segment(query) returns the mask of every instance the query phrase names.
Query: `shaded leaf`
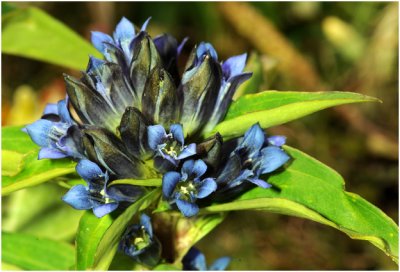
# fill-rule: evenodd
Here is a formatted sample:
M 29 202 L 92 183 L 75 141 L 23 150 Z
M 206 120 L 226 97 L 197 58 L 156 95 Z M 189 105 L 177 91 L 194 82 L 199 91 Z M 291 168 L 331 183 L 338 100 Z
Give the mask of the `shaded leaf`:
M 265 91 L 260 93 L 248 95 L 241 97 L 231 105 L 224 121 L 220 123 L 206 136 L 210 136 L 218 132 L 223 135 L 224 139 L 229 139 L 243 135 L 248 128 L 255 123 L 259 122 L 262 128 L 266 128 L 288 122 L 299 118 L 323 109 L 339 105 L 363 102 L 378 102 L 378 99 L 355 93 L 345 92 L 294 92 L 272 91 Z
M 398 228 L 395 222 L 379 209 L 358 195 L 344 191 L 344 180 L 338 173 L 320 162 L 296 149 L 286 146 L 285 149 L 294 160 L 285 170 L 268 178 L 268 182 L 275 186 L 270 189 L 255 188 L 247 192 L 231 203 L 219 204 L 204 208 L 203 212 L 218 212 L 236 210 L 256 209 L 306 218 L 335 228 L 345 233 L 354 239 L 367 240 L 382 250 L 396 262 L 398 261 Z
M 6 175 L 2 174 L 2 195 L 7 195 L 14 191 L 39 184 L 50 180 L 56 177 L 75 172 L 75 165 L 76 163 L 71 160 L 67 159 L 51 160 L 47 159 L 39 160 L 37 158 L 39 150 L 39 147 L 32 142 L 27 134 L 21 131 L 22 126 L 16 126 L 12 127 L 2 127 L 2 154 L 8 156 L 13 153 L 13 159 L 7 160 L 3 160 L 2 165 L 2 170 L 7 169 Z M 12 165 L 17 162 L 19 166 Z M 10 176 L 10 171 L 14 175 Z
M 2 232 L 2 261 L 21 268 L 25 270 L 67 270 L 74 265 L 74 247 L 66 243 L 38 237 L 26 234 Z
M 32 7 L 24 9 L 16 9 L 9 12 L 2 17 L 2 52 L 9 54 L 31 58 L 74 69 L 85 70 L 89 55 L 102 58 L 100 53 L 86 41 L 62 23 L 39 9 Z

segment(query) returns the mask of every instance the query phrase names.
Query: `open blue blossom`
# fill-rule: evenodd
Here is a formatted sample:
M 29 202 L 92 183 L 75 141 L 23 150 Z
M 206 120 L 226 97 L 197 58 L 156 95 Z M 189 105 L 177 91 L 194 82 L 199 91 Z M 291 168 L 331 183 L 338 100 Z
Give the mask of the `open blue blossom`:
M 225 270 L 226 268 L 229 264 L 231 259 L 228 257 L 222 257 L 213 262 L 214 263 L 210 265 L 210 267 L 207 266 L 206 260 L 204 254 L 200 252 L 197 248 L 193 247 L 192 247 L 184 257 L 182 260 L 183 268 L 183 270 L 201 271 L 212 270 L 216 270 L 220 271 L 221 270 Z
M 77 173 L 87 182 L 87 186 L 80 184 L 73 187 L 63 196 L 62 200 L 76 209 L 83 210 L 93 209 L 93 213 L 99 218 L 117 209 L 120 202 L 123 201 L 133 202 L 141 196 L 144 191 L 138 187 L 126 185 L 117 185 L 107 188 L 109 179 L 108 174 L 103 172 L 98 165 L 88 160 L 84 159 L 79 162 L 76 167 Z
M 217 179 L 217 183 L 225 185 L 221 191 L 235 187 L 247 181 L 263 188 L 268 188 L 272 186 L 258 177 L 263 174 L 271 173 L 286 163 L 291 158 L 279 147 L 285 143 L 285 138 L 282 136 L 278 136 L 266 137 L 262 129 L 259 124 L 255 124 L 247 131 L 235 149 L 230 155 L 226 164 Z
M 186 146 L 184 144 L 184 137 L 182 125 L 178 124 L 174 124 L 170 126 L 170 133 L 167 134 L 163 126 L 159 125 L 149 126 L 147 131 L 148 136 L 149 146 L 153 151 L 157 152 L 157 156 L 158 155 L 169 161 L 174 165 L 177 166 L 179 160 L 181 160 L 196 154 L 196 144 L 193 143 Z
M 161 252 L 161 245 L 158 239 L 154 236 L 151 223 L 151 219 L 146 214 L 142 214 L 140 218 L 140 224 L 130 225 L 132 226 L 128 227 L 123 235 L 119 245 L 119 250 L 123 251 L 127 255 L 137 262 L 145 265 L 150 267 L 154 267 L 160 260 Z
M 35 122 L 26 126 L 23 131 L 27 133 L 36 144 L 42 147 L 39 152 L 38 159 L 42 159 L 46 158 L 53 159 L 58 159 L 67 157 L 78 158 L 76 159 L 84 158 L 83 153 L 83 149 L 81 141 L 81 134 L 79 129 L 70 116 L 67 106 L 68 101 L 66 100 L 61 100 L 56 104 L 48 104 L 44 110 L 42 118 Z
M 181 169 L 181 173 L 173 171 L 168 172 L 163 176 L 162 183 L 162 189 L 164 196 L 171 204 L 175 203 L 180 211 L 188 218 L 197 214 L 200 209 L 196 203 L 196 199 L 201 199 L 206 197 L 216 190 L 217 184 L 213 178 L 206 178 L 202 180 L 200 178 L 207 170 L 207 165 L 201 160 L 189 160 L 184 162 Z

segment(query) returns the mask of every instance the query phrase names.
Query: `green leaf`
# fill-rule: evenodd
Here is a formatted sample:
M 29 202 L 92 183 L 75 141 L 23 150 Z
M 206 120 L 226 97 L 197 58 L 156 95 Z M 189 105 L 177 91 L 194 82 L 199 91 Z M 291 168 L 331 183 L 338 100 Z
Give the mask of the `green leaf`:
M 51 160 L 47 159 L 39 160 L 37 158 L 39 150 L 39 147 L 32 142 L 27 134 L 21 131 L 22 127 L 20 125 L 15 127 L 2 127 L 2 154 L 3 158 L 2 165 L 2 195 L 7 195 L 17 190 L 36 185 L 50 180 L 56 177 L 75 172 L 75 167 L 76 163 L 68 159 Z
M 152 270 L 159 271 L 177 271 L 181 270 L 181 268 L 172 264 L 167 263 L 163 263 L 158 265 Z
M 245 68 L 244 67 L 244 72 L 251 72 L 253 73 L 250 79 L 249 79 L 239 86 L 234 95 L 233 99 L 236 100 L 240 97 L 246 94 L 254 93 L 258 92 L 263 81 L 263 69 L 262 62 L 261 62 L 259 54 L 256 52 L 252 52 L 250 55 L 248 62 Z
M 344 179 L 336 172 L 320 162 L 296 149 L 286 146 L 285 149 L 293 159 L 292 163 L 283 171 L 269 177 L 268 182 L 274 186 L 270 189 L 255 188 L 245 193 L 233 202 L 206 207 L 202 212 L 218 212 L 236 210 L 256 209 L 306 218 L 335 228 L 345 233 L 354 239 L 367 240 L 382 250 L 396 262 L 398 261 L 398 228 L 395 222 L 379 209 L 358 195 L 344 191 Z
M 243 135 L 246 130 L 252 125 L 259 122 L 262 128 L 266 128 L 288 122 L 326 108 L 344 104 L 364 102 L 378 102 L 378 99 L 355 93 L 345 92 L 294 92 L 272 91 L 265 91 L 260 93 L 242 96 L 230 106 L 225 120 L 217 125 L 207 136 L 213 135 L 218 131 L 225 139 L 229 139 Z
M 122 179 L 113 181 L 110 184 L 110 186 L 120 184 L 126 184 L 140 186 L 147 186 L 154 187 L 152 186 L 158 187 L 162 185 L 162 180 L 160 179 L 144 179 L 140 180 L 132 179 Z
M 2 52 L 9 54 L 31 58 L 74 69 L 80 70 L 84 70 L 87 64 L 89 54 L 101 58 L 100 53 L 85 40 L 62 23 L 39 9 L 31 7 L 24 9 L 16 9 L 4 15 L 2 19 Z
M 74 249 L 72 245 L 62 242 L 55 241 L 26 234 L 2 232 L 2 261 L 14 266 L 19 267 L 25 270 L 67 270 L 74 265 Z
M 82 212 L 74 209 L 62 201 L 61 197 L 65 194 L 66 190 L 53 183 L 46 183 L 41 185 L 20 190 L 4 198 L 3 199 L 3 207 L 5 207 L 4 213 L 2 219 L 2 231 L 25 233 L 55 240 L 68 240 L 75 236 L 78 225 Z
M 130 206 L 124 212 L 114 219 L 111 214 L 105 216 L 99 219 L 93 215 L 91 211 L 85 213 L 80 222 L 76 240 L 77 244 L 77 269 L 80 270 L 92 269 L 97 270 L 107 270 L 113 259 L 118 247 L 118 244 L 123 233 L 134 215 L 139 211 L 146 208 L 161 195 L 160 194 L 159 188 L 150 192 L 138 200 Z

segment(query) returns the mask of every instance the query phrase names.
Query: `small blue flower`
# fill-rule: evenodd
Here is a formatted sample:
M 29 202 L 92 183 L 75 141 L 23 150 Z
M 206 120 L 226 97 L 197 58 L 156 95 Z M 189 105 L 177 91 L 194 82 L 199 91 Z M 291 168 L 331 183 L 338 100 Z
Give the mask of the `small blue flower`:
M 192 247 L 184 257 L 182 260 L 183 268 L 183 270 L 193 270 L 197 271 L 214 270 L 225 270 L 226 268 L 229 264 L 231 260 L 229 257 L 222 257 L 218 259 L 209 267 L 207 267 L 206 259 L 205 258 L 204 254 L 200 252 L 197 248 Z
M 131 226 L 127 228 L 121 240 L 119 245 L 119 249 L 132 258 L 137 262 L 146 265 L 150 267 L 154 267 L 160 260 L 161 252 L 161 245 L 157 238 L 154 236 L 153 232 L 150 218 L 146 214 L 142 214 L 140 218 L 140 224 L 136 224 Z
M 148 139 L 149 147 L 154 151 L 159 153 L 156 154 L 169 161 L 174 165 L 177 166 L 179 160 L 181 160 L 196 154 L 196 144 L 193 143 L 186 146 L 184 144 L 184 137 L 182 125 L 178 124 L 174 124 L 170 126 L 170 133 L 167 134 L 163 126 L 160 125 L 148 126 Z
M 71 118 L 67 106 L 67 99 L 61 100 L 56 104 L 48 104 L 44 110 L 42 118 L 35 122 L 26 126 L 23 130 L 25 132 L 30 136 L 33 142 L 42 147 L 38 155 L 38 159 L 45 159 L 43 158 L 56 159 L 70 157 L 79 159 L 84 158 L 83 153 L 80 130 Z
M 76 169 L 77 173 L 87 182 L 87 186 L 80 184 L 73 187 L 63 196 L 62 200 L 76 209 L 83 210 L 93 209 L 93 213 L 100 218 L 118 208 L 119 202 L 124 201 L 133 202 L 140 197 L 143 192 L 143 190 L 135 186 L 122 185 L 107 187 L 109 178 L 107 173 L 103 172 L 98 165 L 88 160 L 85 159 L 78 162 Z
M 285 142 L 285 137 L 281 136 L 276 136 L 266 137 L 259 124 L 255 124 L 248 130 L 233 152 L 232 151 L 225 166 L 217 178 L 217 183 L 223 184 L 227 185 L 222 190 L 222 191 L 241 185 L 245 180 L 263 188 L 268 188 L 272 185 L 259 178 L 260 175 L 270 173 L 274 171 L 286 163 L 291 158 L 280 148 Z
M 206 178 L 202 180 L 200 178 L 207 170 L 207 165 L 201 160 L 189 160 L 184 162 L 180 174 L 179 172 L 171 171 L 164 174 L 162 182 L 162 188 L 165 198 L 169 200 L 171 204 L 175 203 L 179 209 L 187 218 L 196 215 L 199 210 L 199 206 L 195 203 L 196 199 L 201 199 L 206 197 L 216 190 L 217 184 L 213 178 Z

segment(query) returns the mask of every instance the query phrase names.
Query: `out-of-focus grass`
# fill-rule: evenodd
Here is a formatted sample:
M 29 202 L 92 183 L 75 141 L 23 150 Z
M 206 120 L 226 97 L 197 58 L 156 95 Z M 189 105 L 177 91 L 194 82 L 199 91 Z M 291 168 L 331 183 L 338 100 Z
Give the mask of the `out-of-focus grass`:
M 335 169 L 345 177 L 347 190 L 358 193 L 380 208 L 397 221 L 398 211 L 398 4 L 394 2 L 321 2 L 211 3 L 154 3 L 136 2 L 46 3 L 37 2 L 33 3 L 13 3 L 18 6 L 37 5 L 70 26 L 83 36 L 89 38 L 91 29 L 111 32 L 122 15 L 139 25 L 152 15 L 148 31 L 153 35 L 168 31 L 180 40 L 187 36 L 191 38 L 183 54 L 184 59 L 190 52 L 191 46 L 204 40 L 214 44 L 222 61 L 231 55 L 258 50 L 264 65 L 263 89 L 319 91 L 321 87 L 328 90 L 355 91 L 380 98 L 384 104 L 355 105 L 334 110 L 327 110 L 270 130 L 269 134 L 282 134 L 288 136 L 288 143 L 310 154 Z M 225 222 L 199 244 L 210 262 L 222 255 L 233 256 L 232 269 L 396 269 L 396 265 L 380 251 L 366 242 L 352 240 L 334 229 L 301 219 L 255 211 L 232 213 Z M 27 84 L 37 92 L 39 108 L 49 101 L 49 94 L 56 101 L 63 91 L 62 72 L 80 74 L 28 59 L 3 55 L 2 72 L 2 101 L 3 123 L 12 116 L 15 91 L 20 85 Z M 249 28 L 239 29 L 249 7 L 254 9 L 258 21 Z M 228 17 L 229 9 L 239 4 L 243 7 Z M 275 35 L 261 35 L 266 29 Z

